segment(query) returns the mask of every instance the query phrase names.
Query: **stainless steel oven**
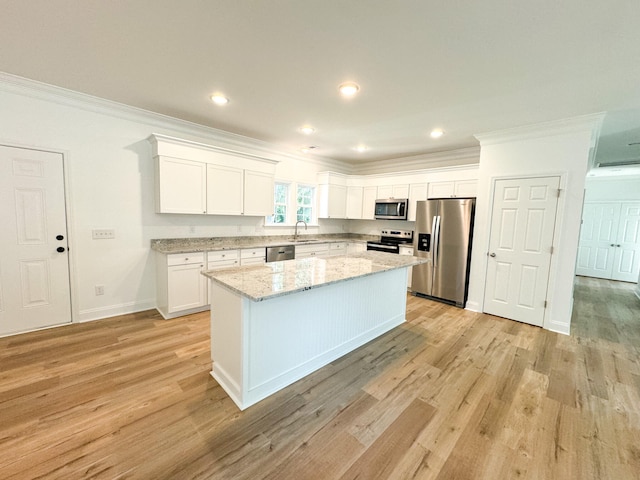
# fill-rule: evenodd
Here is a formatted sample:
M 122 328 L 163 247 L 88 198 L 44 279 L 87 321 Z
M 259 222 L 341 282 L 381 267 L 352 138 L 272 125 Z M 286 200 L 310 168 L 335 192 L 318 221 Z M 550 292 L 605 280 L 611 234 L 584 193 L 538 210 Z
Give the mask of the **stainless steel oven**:
M 413 241 L 413 231 L 395 230 L 381 230 L 381 237 L 379 241 L 367 241 L 367 250 L 378 251 L 396 254 L 400 254 L 400 245 L 411 245 Z

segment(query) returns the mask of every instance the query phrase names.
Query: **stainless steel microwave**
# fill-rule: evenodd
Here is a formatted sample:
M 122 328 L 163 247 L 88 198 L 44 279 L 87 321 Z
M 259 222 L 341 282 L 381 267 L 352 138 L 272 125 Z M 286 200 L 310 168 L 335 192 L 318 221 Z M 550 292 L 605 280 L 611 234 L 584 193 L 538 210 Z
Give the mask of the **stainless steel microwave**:
M 408 199 L 400 199 L 390 198 L 388 199 L 377 199 L 375 203 L 374 219 L 378 219 L 407 220 Z

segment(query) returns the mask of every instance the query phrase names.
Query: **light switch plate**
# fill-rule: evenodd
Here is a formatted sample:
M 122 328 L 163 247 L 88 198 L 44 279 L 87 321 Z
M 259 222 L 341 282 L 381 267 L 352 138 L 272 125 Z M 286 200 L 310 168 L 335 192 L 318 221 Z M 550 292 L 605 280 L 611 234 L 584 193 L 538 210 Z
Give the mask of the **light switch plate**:
M 93 229 L 92 232 L 92 238 L 95 239 L 114 239 L 115 237 L 115 230 L 111 229 Z

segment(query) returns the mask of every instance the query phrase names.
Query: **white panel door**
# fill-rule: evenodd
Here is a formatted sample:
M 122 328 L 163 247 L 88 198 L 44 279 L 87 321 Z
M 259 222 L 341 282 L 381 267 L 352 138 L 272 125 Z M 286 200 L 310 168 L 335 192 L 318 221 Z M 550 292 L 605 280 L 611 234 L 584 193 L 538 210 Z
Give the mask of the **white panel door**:
M 559 177 L 542 177 L 501 180 L 496 181 L 493 202 L 484 308 L 487 313 L 539 326 L 543 323 L 551 256 L 551 250 L 555 225 Z
M 71 322 L 67 229 L 64 193 L 63 162 L 62 155 L 48 152 L 0 146 L 0 218 L 2 222 L 2 233 L 0 237 L 0 336 Z
M 615 241 L 615 251 L 611 279 L 630 282 L 637 282 L 640 271 L 640 202 L 630 202 L 620 204 L 620 211 L 617 234 Z
M 616 239 L 618 232 L 620 209 L 620 203 L 584 203 L 583 214 L 576 268 L 576 274 L 581 275 L 602 278 L 611 278 L 616 248 Z

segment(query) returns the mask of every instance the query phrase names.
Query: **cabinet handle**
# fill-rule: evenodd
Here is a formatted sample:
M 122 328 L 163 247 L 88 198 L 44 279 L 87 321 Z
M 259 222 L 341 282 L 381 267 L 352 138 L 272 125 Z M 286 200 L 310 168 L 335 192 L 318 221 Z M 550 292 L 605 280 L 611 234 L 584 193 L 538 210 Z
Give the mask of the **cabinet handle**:
M 619 244 L 617 244 L 616 247 L 621 247 L 621 245 Z
M 617 245 L 614 244 L 610 244 L 611 247 L 615 247 Z

